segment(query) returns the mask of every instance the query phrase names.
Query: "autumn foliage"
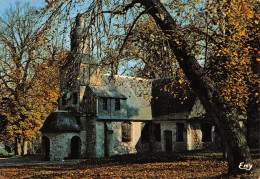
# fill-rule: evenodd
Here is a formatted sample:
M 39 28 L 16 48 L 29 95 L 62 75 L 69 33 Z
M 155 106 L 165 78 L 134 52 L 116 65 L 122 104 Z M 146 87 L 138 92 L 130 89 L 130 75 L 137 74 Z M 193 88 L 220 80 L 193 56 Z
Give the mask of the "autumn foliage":
M 256 1 L 244 1 L 230 1 L 219 3 L 216 5 L 210 4 L 208 5 L 211 10 L 209 15 L 212 17 L 212 23 L 216 24 L 217 28 L 210 38 L 215 39 L 212 49 L 214 53 L 214 56 L 210 57 L 211 64 L 209 64 L 209 71 L 217 85 L 221 90 L 226 101 L 235 105 L 240 114 L 246 114 L 247 106 L 250 94 L 256 97 L 259 95 L 256 91 L 252 91 L 250 86 L 254 86 L 259 83 L 259 76 L 252 68 L 253 64 L 259 63 L 260 58 L 254 58 L 255 52 L 259 50 L 254 45 L 257 40 L 257 35 L 259 38 L 259 27 L 258 29 L 259 18 L 255 12 L 258 6 Z
M 28 141 L 35 141 L 39 139 L 39 129 L 49 113 L 57 108 L 57 102 L 59 91 L 59 60 L 63 59 L 63 54 L 57 46 L 52 46 L 53 42 L 52 34 L 47 30 L 39 28 L 42 27 L 40 23 L 41 17 L 38 11 L 28 5 L 20 7 L 19 2 L 14 9 L 12 7 L 5 15 L 5 17 L 0 19 L 1 23 L 0 44 L 1 45 L 0 58 L 1 65 L 0 70 L 0 84 L 1 92 L 0 101 L 1 129 L 0 134 L 1 140 L 8 142 L 12 141 L 16 143 L 16 153 L 22 155 L 22 142 L 23 144 L 23 154 L 27 154 L 27 147 Z

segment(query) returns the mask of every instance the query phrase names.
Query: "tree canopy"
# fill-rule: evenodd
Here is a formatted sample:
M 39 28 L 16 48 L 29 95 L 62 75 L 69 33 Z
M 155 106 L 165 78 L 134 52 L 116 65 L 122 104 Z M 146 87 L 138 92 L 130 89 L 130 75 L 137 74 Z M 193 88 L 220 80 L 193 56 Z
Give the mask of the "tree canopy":
M 0 42 L 1 49 L 0 54 L 0 60 L 1 64 L 0 71 L 0 77 L 1 95 L 0 99 L 1 105 L 0 111 L 1 117 L 1 129 L 0 134 L 2 138 L 11 139 L 15 139 L 18 143 L 22 140 L 27 141 L 35 138 L 38 131 L 43 121 L 49 113 L 57 108 L 57 101 L 59 94 L 59 61 L 63 55 L 60 47 L 56 44 L 51 32 L 50 27 L 43 28 L 43 26 L 51 26 L 50 22 L 44 22 L 45 16 L 34 8 L 28 5 L 21 7 L 18 2 L 15 7 L 11 7 L 4 17 L 0 19 L 1 23 Z M 21 154 L 21 149 L 19 149 L 18 153 Z M 18 149 L 21 147 L 19 143 Z

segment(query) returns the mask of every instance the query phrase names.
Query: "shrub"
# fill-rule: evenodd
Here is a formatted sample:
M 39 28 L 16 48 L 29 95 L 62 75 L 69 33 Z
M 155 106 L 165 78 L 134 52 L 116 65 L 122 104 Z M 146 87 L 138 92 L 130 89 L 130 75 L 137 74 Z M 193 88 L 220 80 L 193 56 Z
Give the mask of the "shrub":
M 0 157 L 5 157 L 9 155 L 9 153 L 4 149 L 0 149 Z
M 6 157 L 14 155 L 14 153 L 10 153 L 8 152 L 4 149 L 0 149 L 0 157 Z

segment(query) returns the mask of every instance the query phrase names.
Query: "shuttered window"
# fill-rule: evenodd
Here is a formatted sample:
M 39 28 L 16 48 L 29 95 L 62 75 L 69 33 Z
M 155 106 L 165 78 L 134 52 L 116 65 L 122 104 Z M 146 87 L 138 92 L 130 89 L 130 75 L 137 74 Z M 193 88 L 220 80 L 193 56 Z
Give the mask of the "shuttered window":
M 160 124 L 152 124 L 154 125 L 153 128 L 154 137 L 156 142 L 160 142 L 161 140 L 161 128 Z
M 130 142 L 131 140 L 131 138 L 132 126 L 130 122 L 123 122 L 122 125 L 122 142 Z
M 184 123 L 176 123 L 177 129 L 177 134 L 176 138 L 177 136 L 176 141 L 179 142 L 183 142 L 184 140 L 184 133 L 183 135 L 184 131 Z
M 202 137 L 202 142 L 210 142 L 212 141 L 211 137 L 212 139 L 212 125 L 208 124 L 203 124 L 201 125 Z
M 141 133 L 141 139 L 142 143 L 150 142 L 150 140 L 151 132 L 150 134 L 151 123 L 145 123 Z
M 108 110 L 108 99 L 107 98 L 103 98 L 103 110 Z
M 115 99 L 115 111 L 116 111 L 120 110 L 120 99 Z

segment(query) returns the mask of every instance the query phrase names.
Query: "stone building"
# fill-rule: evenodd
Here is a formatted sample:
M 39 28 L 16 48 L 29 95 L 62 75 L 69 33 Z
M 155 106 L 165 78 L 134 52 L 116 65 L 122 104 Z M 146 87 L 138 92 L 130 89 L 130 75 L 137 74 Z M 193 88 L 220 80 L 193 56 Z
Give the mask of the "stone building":
M 159 93 L 160 89 L 167 83 L 167 79 L 160 79 L 154 80 L 125 76 L 117 75 L 103 74 L 101 68 L 97 63 L 88 53 L 87 41 L 84 37 L 84 19 L 78 14 L 75 27 L 72 32 L 71 49 L 71 53 L 61 69 L 61 81 L 59 105 L 59 111 L 54 112 L 49 115 L 41 129 L 42 135 L 42 155 L 44 160 L 60 160 L 68 158 L 92 158 L 126 154 L 150 152 L 170 152 L 201 149 L 214 149 L 218 147 L 220 143 L 218 135 L 213 124 L 205 114 L 205 112 L 199 100 L 192 100 L 189 107 L 182 109 L 178 109 L 171 105 L 170 97 L 163 93 Z

